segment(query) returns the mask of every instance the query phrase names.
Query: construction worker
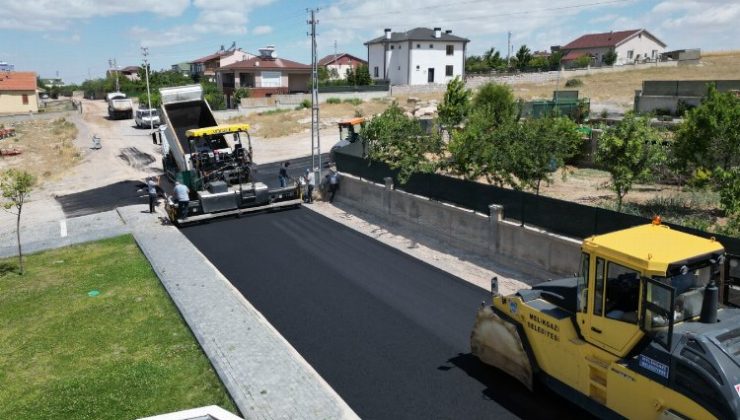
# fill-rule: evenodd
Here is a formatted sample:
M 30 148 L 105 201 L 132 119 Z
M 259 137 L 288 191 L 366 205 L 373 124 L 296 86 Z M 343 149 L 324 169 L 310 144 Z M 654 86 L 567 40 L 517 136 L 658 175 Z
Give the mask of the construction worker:
M 288 177 L 287 168 L 289 167 L 290 163 L 291 162 L 288 161 L 284 162 L 279 171 L 279 175 L 280 187 L 286 187 L 288 182 Z
M 306 202 L 309 203 L 313 203 L 313 191 L 315 187 L 316 181 L 314 172 L 316 171 L 313 172 L 307 168 L 306 170 L 307 188 Z
M 158 177 L 150 176 L 147 180 L 147 190 L 149 199 L 149 203 L 150 213 L 154 213 L 155 208 L 157 200 L 157 188 L 159 184 L 159 180 Z
M 339 181 L 340 179 L 338 171 L 333 167 L 331 171 L 327 176 L 329 181 L 329 190 L 331 194 L 330 197 L 329 202 L 332 203 L 335 196 L 335 194 L 339 187 Z
M 185 185 L 177 181 L 174 188 L 174 192 L 175 198 L 178 204 L 178 219 L 186 219 L 188 214 L 189 194 L 189 188 Z

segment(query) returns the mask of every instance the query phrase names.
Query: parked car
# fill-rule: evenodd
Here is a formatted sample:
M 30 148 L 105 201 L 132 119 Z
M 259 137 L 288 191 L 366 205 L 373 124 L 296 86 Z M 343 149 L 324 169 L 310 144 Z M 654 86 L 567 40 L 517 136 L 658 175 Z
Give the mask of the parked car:
M 142 108 L 138 108 L 135 115 L 135 122 L 138 128 L 142 128 L 157 127 L 160 125 L 160 117 L 157 109 Z

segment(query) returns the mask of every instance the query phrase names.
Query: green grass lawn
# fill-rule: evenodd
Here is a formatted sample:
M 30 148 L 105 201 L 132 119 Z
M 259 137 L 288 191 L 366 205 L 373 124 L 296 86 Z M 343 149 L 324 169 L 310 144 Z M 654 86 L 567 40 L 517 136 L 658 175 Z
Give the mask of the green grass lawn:
M 22 418 L 77 419 L 128 419 L 214 404 L 233 412 L 237 410 L 203 352 L 131 236 L 122 237 L 40 253 L 27 257 L 25 276 L 3 270 L 0 276 L 0 419 Z M 14 258 L 0 262 L 3 268 L 15 263 Z M 93 289 L 101 292 L 97 297 L 87 296 Z

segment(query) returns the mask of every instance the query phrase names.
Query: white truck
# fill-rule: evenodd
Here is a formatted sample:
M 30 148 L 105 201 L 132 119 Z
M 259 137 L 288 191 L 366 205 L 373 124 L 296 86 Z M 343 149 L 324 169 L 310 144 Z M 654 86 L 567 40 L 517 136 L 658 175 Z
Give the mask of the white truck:
M 106 95 L 108 106 L 108 114 L 110 119 L 133 119 L 133 103 L 131 99 L 126 97 L 126 94 L 119 92 L 111 92 Z

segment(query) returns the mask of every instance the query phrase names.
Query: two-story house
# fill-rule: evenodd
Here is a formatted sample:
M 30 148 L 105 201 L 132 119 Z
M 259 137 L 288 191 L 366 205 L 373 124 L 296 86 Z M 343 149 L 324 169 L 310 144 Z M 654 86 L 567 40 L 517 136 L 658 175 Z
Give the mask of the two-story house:
M 369 64 L 364 60 L 347 53 L 340 53 L 328 55 L 318 61 L 318 66 L 326 68 L 328 73 L 329 73 L 330 79 L 345 79 L 349 69 L 356 71 L 358 67 Z
M 643 28 L 634 30 L 618 31 L 584 35 L 559 48 L 563 53 L 562 63 L 566 64 L 577 60 L 583 56 L 590 56 L 592 65 L 604 65 L 604 55 L 611 50 L 615 50 L 617 57 L 614 65 L 632 64 L 636 62 L 657 61 L 665 50 L 666 44 Z
M 193 78 L 205 78 L 206 80 L 213 81 L 215 80 L 216 71 L 220 68 L 236 62 L 243 61 L 255 57 L 255 55 L 237 48 L 233 48 L 226 50 L 222 49 L 215 53 L 202 57 L 190 62 L 190 73 Z
M 466 47 L 469 40 L 455 35 L 449 30 L 443 32 L 440 28 L 417 28 L 404 32 L 393 32 L 389 29 L 385 29 L 384 35 L 364 43 L 368 50 L 368 64 L 371 77 L 375 80 L 387 80 L 393 85 L 414 85 L 430 83 L 447 83 L 456 76 L 463 77 L 466 52 Z
M 278 58 L 273 45 L 260 49 L 260 55 L 255 57 L 233 63 L 222 67 L 217 70 L 217 82 L 220 89 L 224 94 L 228 106 L 233 107 L 232 98 L 235 90 L 242 88 L 249 89 L 251 97 L 267 97 L 278 94 L 285 94 L 299 92 L 307 92 L 311 75 L 311 66 L 286 59 Z

